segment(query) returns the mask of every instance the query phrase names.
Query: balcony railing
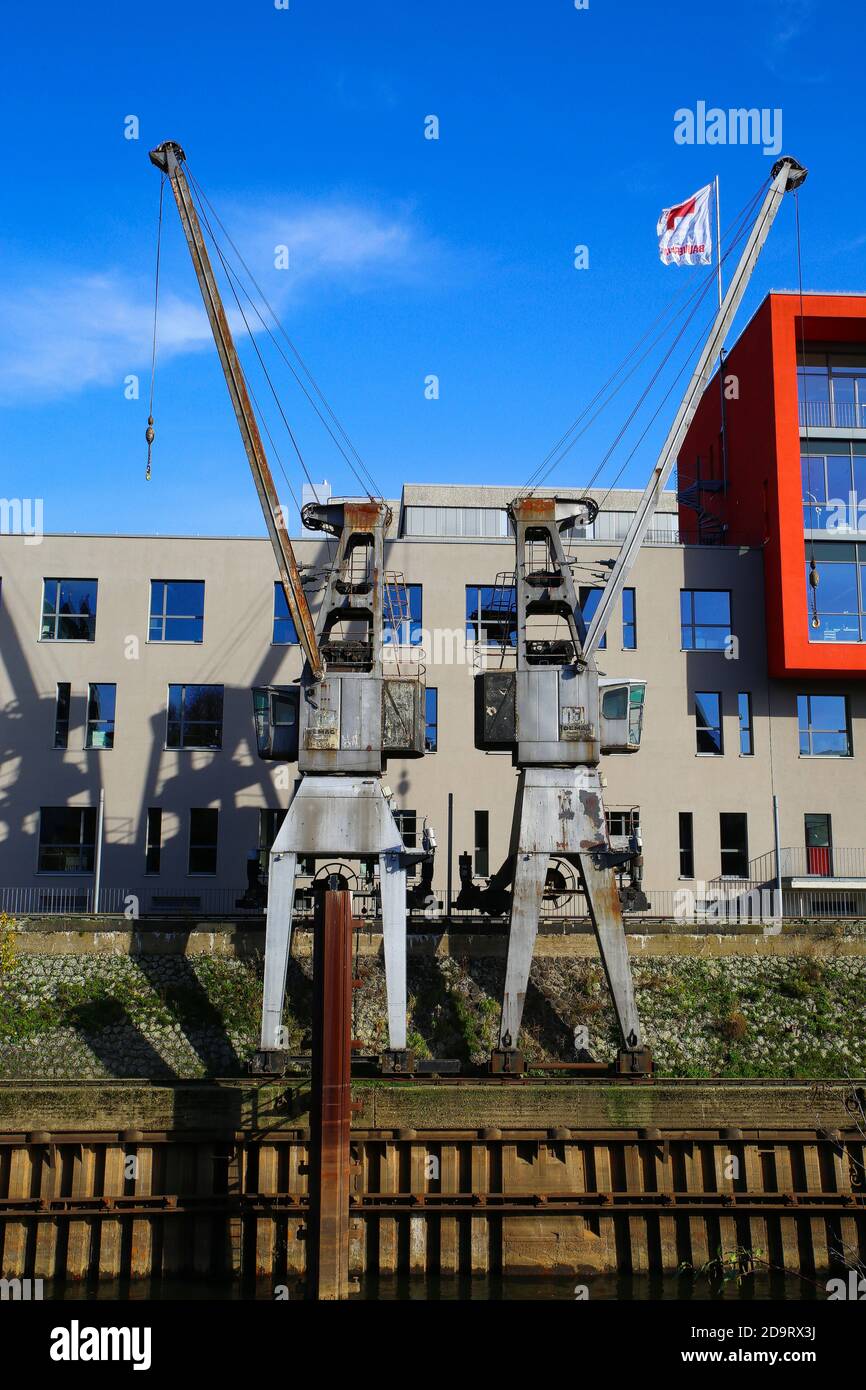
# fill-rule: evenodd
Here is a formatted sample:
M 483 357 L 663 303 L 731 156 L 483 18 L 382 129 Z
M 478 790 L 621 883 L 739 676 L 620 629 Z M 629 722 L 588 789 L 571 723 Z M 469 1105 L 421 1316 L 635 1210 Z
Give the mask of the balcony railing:
M 854 429 L 866 429 L 866 402 L 849 402 L 809 401 L 799 400 L 799 422 L 802 427 L 812 429 L 831 428 L 847 430 Z
M 862 879 L 866 891 L 866 849 L 859 847 L 830 846 L 826 847 L 797 846 L 780 849 L 780 863 L 782 882 L 794 878 L 809 878 Z M 775 852 L 771 851 L 751 862 L 749 879 L 758 883 L 774 883 L 776 878 Z

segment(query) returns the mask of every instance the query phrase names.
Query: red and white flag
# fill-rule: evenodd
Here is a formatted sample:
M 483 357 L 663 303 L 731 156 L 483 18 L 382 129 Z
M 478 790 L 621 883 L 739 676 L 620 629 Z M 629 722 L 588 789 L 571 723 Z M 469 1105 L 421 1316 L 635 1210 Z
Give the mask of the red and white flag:
M 710 211 L 710 202 L 713 185 L 709 184 L 684 202 L 663 210 L 657 225 L 659 240 L 660 259 L 665 264 L 692 265 L 706 265 L 712 262 L 712 249 Z

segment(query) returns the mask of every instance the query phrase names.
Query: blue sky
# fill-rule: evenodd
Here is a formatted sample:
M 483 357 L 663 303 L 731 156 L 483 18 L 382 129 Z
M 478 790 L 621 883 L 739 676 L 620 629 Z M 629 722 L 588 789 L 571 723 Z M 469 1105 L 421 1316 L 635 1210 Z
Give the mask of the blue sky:
M 720 174 L 724 225 L 768 176 L 773 159 L 756 146 L 682 146 L 674 142 L 674 111 L 697 105 L 781 109 L 784 148 L 811 169 L 801 197 L 805 286 L 812 289 L 866 290 L 866 231 L 862 188 L 864 11 L 861 3 L 767 0 L 687 7 L 688 15 L 637 0 L 593 0 L 581 11 L 569 0 L 440 0 L 433 6 L 398 0 L 290 0 L 286 11 L 266 0 L 200 5 L 151 2 L 144 8 L 101 4 L 20 6 L 3 21 L 7 64 L 2 93 L 7 165 L 0 291 L 0 392 L 3 496 L 44 497 L 46 530 L 259 534 L 262 520 L 173 204 L 166 202 L 153 480 L 143 481 L 158 179 L 147 150 L 168 137 L 183 143 L 192 169 L 242 249 L 384 493 L 394 496 L 404 481 L 490 482 L 520 486 L 653 316 L 693 271 L 660 265 L 654 228 L 659 212 Z M 312 475 L 354 492 L 355 480 L 296 389 L 280 376 L 281 397 Z M 792 205 L 782 208 L 737 323 L 741 326 L 767 290 L 796 285 Z M 549 481 L 565 489 L 584 484 L 634 397 L 627 388 L 608 419 L 583 439 Z M 670 405 L 620 481 L 642 486 L 674 404 Z M 275 433 L 296 492 L 301 468 Z M 289 270 L 274 269 L 274 246 L 290 246 Z M 141 377 L 141 400 L 125 400 L 124 379 Z M 589 247 L 589 270 L 573 268 L 577 244 Z M 439 140 L 424 139 L 424 119 L 439 117 Z M 128 115 L 139 117 L 140 139 L 123 138 Z M 439 376 L 439 400 L 425 400 L 424 381 Z

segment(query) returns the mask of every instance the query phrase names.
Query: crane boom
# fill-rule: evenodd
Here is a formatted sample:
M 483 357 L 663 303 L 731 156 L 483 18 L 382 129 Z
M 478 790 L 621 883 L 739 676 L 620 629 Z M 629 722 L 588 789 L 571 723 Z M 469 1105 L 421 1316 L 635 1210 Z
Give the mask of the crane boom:
M 670 430 L 626 536 L 587 631 L 583 647 L 583 659 L 589 659 L 597 649 L 606 629 L 613 606 L 619 598 L 636 559 L 661 495 L 676 462 L 679 450 L 697 409 L 713 363 L 718 355 L 728 330 L 745 292 L 758 257 L 780 206 L 784 193 L 799 186 L 806 178 L 807 170 L 791 157 L 781 157 L 773 167 L 771 183 Z
M 245 380 L 183 168 L 184 150 L 176 142 L 165 142 L 150 152 L 150 160 L 170 181 L 188 246 L 267 527 L 289 609 L 295 624 L 299 640 L 314 679 L 322 679 L 325 668 L 307 599 L 302 586 L 296 560 L 249 396 Z

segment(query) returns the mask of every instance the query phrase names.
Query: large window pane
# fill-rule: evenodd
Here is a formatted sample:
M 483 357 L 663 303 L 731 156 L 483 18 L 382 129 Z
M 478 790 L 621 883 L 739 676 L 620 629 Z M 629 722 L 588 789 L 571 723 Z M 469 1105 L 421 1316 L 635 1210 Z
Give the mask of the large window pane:
M 166 739 L 166 747 L 170 749 L 191 748 L 220 748 L 222 740 L 223 686 L 189 685 L 170 685 L 168 697 Z
M 697 753 L 721 755 L 723 751 L 723 739 L 721 709 L 721 695 L 717 692 L 695 692 L 696 748 Z
M 840 541 L 815 541 L 807 544 L 806 578 L 807 590 L 807 618 L 809 639 L 814 642 L 860 642 L 866 637 L 866 588 L 863 581 L 866 576 L 866 545 Z M 817 588 L 811 584 L 812 559 L 818 579 Z M 812 625 L 815 615 L 818 619 L 818 626 Z
M 827 494 L 828 502 L 847 506 L 852 485 L 851 466 L 851 458 L 847 454 L 843 457 L 835 456 L 827 456 Z
M 729 591 L 716 590 L 683 590 L 681 594 L 681 645 L 684 650 L 725 650 L 731 631 L 731 608 Z
M 149 641 L 201 643 L 203 637 L 204 581 L 177 581 L 155 580 L 151 582 L 151 593 Z
M 751 693 L 741 691 L 738 695 L 738 708 L 740 743 L 740 756 L 752 756 L 754 751 Z
M 680 812 L 678 817 L 679 831 L 680 878 L 694 879 L 694 851 L 693 812 Z
M 850 756 L 852 752 L 849 714 L 847 697 L 839 695 L 799 695 L 797 700 L 799 736 L 799 751 L 802 756 Z
M 94 866 L 96 827 L 96 809 L 89 807 L 41 807 L 40 814 L 38 872 L 55 873 L 91 873 Z
M 272 644 L 277 645 L 291 645 L 299 643 L 296 627 L 290 613 L 282 582 L 278 581 L 274 585 L 274 606 Z
M 44 580 L 41 631 L 41 640 L 78 641 L 93 641 L 95 637 L 97 598 L 97 579 L 76 580 L 47 578 Z
M 489 874 L 489 812 L 485 810 L 475 810 L 474 815 L 474 874 L 485 877 Z
M 816 567 L 819 581 L 819 610 L 841 613 L 858 613 L 857 573 L 854 563 L 836 563 L 832 564 L 818 563 Z
M 54 747 L 58 749 L 67 749 L 68 742 L 71 696 L 71 684 L 67 682 L 58 682 L 56 689 L 55 729 L 54 742 Z
M 159 874 L 161 864 L 162 828 L 162 809 L 152 807 L 147 810 L 145 857 L 145 874 Z
M 622 645 L 624 650 L 635 650 L 637 646 L 636 633 L 636 607 L 635 590 L 631 588 L 624 588 L 622 596 L 622 608 L 623 636 Z
M 466 636 L 469 641 L 487 645 L 516 645 L 516 593 L 513 585 L 466 585 Z
M 588 629 L 601 600 L 603 590 L 597 587 L 579 586 L 579 600 L 584 621 Z M 598 644 L 600 649 L 606 648 L 606 632 Z
M 438 689 L 434 687 L 426 687 L 425 696 L 425 752 L 435 752 L 438 748 Z
M 116 685 L 103 683 L 89 685 L 87 723 L 85 747 L 97 749 L 112 749 L 114 744 L 116 697 Z
M 417 645 L 421 642 L 422 616 L 422 586 L 418 584 L 390 584 L 385 587 L 383 607 L 383 634 L 385 643 L 399 645 Z
M 747 826 L 747 815 L 741 812 L 720 813 L 720 831 L 721 875 L 748 879 L 749 873 Z
M 203 808 L 190 810 L 190 833 L 188 870 L 190 874 L 215 874 L 217 869 L 218 824 L 219 816 L 217 808 Z

